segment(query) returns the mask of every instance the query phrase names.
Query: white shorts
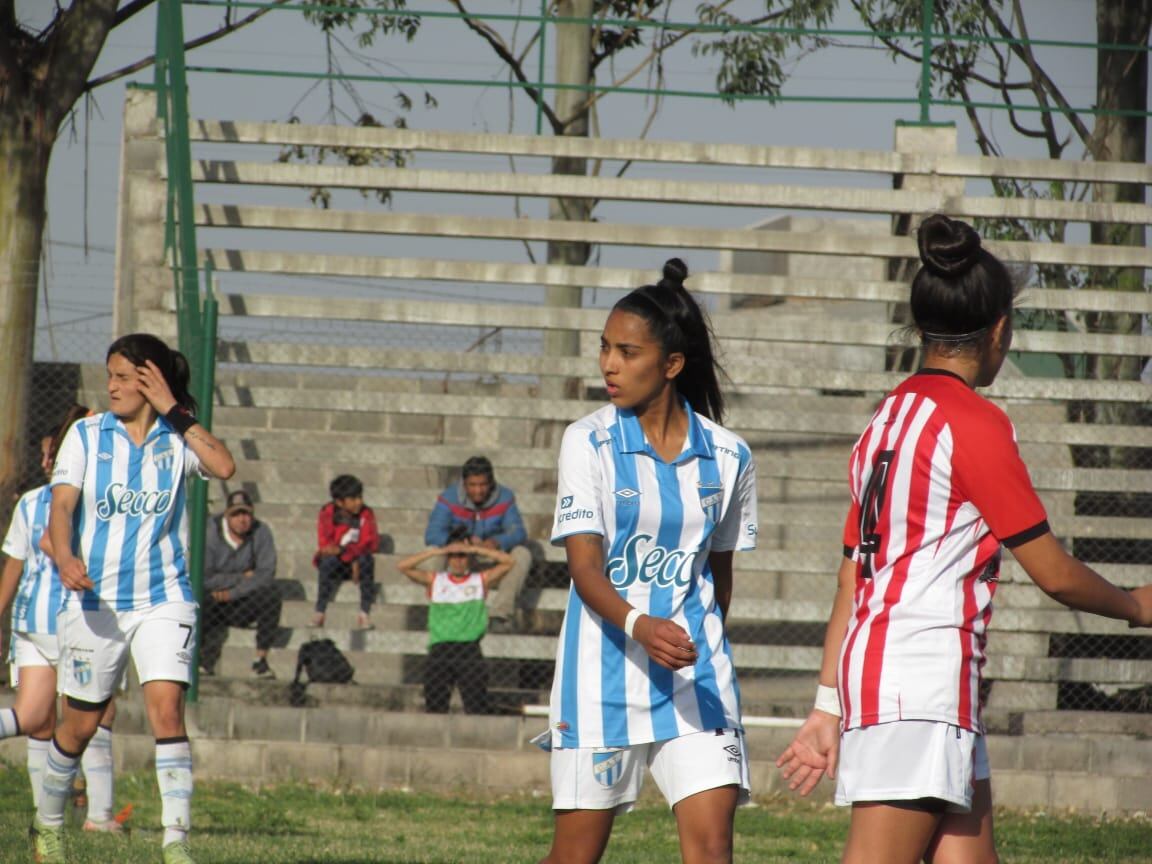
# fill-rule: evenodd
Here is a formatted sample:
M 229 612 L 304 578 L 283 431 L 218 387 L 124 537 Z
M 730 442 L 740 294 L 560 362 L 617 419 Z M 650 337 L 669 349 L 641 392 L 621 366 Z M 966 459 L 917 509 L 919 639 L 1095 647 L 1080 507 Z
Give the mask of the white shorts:
M 934 798 L 948 802 L 948 812 L 968 812 L 971 808 L 974 781 L 990 778 L 990 772 L 984 736 L 951 724 L 933 721 L 904 720 L 849 730 L 841 735 L 835 804 L 843 806 L 858 802 L 901 801 Z
M 62 612 L 58 620 L 61 656 L 58 688 L 64 695 L 87 702 L 98 703 L 109 699 L 123 678 L 129 654 L 133 659 L 140 683 L 162 679 L 187 684 L 190 680 L 191 662 L 196 643 L 196 603 L 172 601 L 148 609 L 118 612 L 102 605 L 98 610 L 85 610 L 73 607 Z
M 11 685 L 16 688 L 19 683 L 19 668 L 24 667 L 57 667 L 59 652 L 57 636 L 53 634 L 29 633 L 14 631 L 11 637 L 11 648 L 12 660 L 10 668 Z
M 693 733 L 665 741 L 641 744 L 623 748 L 580 748 L 554 749 L 551 753 L 551 773 L 554 810 L 582 809 L 597 810 L 614 809 L 621 813 L 631 810 L 639 796 L 643 783 L 643 770 L 646 765 L 670 806 L 696 793 L 734 784 L 740 788 L 739 804 L 746 804 L 750 797 L 749 766 L 743 733 L 732 729 Z

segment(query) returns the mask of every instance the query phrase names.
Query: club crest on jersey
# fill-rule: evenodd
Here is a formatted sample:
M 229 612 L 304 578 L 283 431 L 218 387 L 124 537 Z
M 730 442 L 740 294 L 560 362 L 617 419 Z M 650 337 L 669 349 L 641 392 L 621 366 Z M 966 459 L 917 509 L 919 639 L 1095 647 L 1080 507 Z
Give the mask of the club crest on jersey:
M 171 466 L 174 456 L 174 449 L 170 447 L 162 450 L 154 450 L 151 457 L 154 464 L 159 468 L 164 470 Z
M 135 490 L 127 488 L 124 483 L 110 483 L 107 488 L 102 499 L 96 507 L 96 514 L 99 519 L 106 521 L 117 515 L 140 516 L 145 515 L 159 515 L 165 513 L 172 504 L 172 492 L 168 490 Z
M 593 752 L 592 757 L 594 778 L 603 786 L 611 787 L 622 778 L 622 764 L 624 756 L 624 750 L 615 750 L 607 752 Z
M 625 545 L 621 556 L 610 559 L 606 567 L 606 574 L 616 588 L 625 588 L 636 582 L 653 583 L 661 587 L 679 586 L 686 587 L 691 583 L 692 563 L 697 553 L 678 549 L 669 550 L 657 544 L 651 535 L 638 534 L 631 537 Z

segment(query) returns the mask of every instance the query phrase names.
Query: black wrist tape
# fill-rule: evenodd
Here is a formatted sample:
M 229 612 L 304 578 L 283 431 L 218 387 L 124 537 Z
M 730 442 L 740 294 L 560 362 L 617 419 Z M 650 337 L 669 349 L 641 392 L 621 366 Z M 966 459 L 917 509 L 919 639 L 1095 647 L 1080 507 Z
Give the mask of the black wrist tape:
M 168 423 L 181 435 L 185 435 L 190 428 L 199 422 L 195 416 L 186 408 L 176 403 L 164 416 Z

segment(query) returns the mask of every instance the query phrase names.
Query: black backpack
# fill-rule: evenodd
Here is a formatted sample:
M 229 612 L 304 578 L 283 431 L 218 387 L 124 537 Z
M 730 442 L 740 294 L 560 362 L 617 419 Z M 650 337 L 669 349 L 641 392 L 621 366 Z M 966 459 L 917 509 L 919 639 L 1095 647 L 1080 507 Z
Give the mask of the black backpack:
M 306 683 L 301 681 L 302 672 L 307 671 L 308 683 L 349 683 L 354 675 L 354 669 L 349 661 L 330 638 L 310 640 L 300 646 L 295 676 L 290 688 L 289 697 L 291 704 L 299 706 L 305 703 L 304 694 Z

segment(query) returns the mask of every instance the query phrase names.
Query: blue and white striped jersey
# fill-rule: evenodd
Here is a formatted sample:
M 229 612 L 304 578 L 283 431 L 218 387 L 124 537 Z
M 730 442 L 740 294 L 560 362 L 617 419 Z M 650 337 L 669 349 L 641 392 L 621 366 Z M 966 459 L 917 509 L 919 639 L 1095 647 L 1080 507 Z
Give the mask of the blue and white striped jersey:
M 552 542 L 558 545 L 574 533 L 602 535 L 606 575 L 623 598 L 642 612 L 671 619 L 687 630 L 698 649 L 696 665 L 673 672 L 651 662 L 642 646 L 588 608 L 572 586 L 560 638 L 550 709 L 553 748 L 624 746 L 664 740 L 715 728 L 741 728 L 739 697 L 731 651 L 717 605 L 708 552 L 754 549 L 757 526 L 755 470 L 748 446 L 740 437 L 690 410 L 685 402 L 690 425 L 682 454 L 671 464 L 665 463 L 648 444 L 635 413 L 608 405 L 567 427 L 560 452 L 558 491 Z
M 14 632 L 52 635 L 56 633 L 56 620 L 64 592 L 54 563 L 40 548 L 39 543 L 47 528 L 51 492 L 48 486 L 44 485 L 26 492 L 17 503 L 2 549 L 5 554 L 13 559 L 23 561 L 23 567 L 12 610 L 12 628 Z
M 193 601 L 186 561 L 187 525 L 186 477 L 199 469 L 199 460 L 163 417 L 158 418 L 141 446 L 134 445 L 121 421 L 109 411 L 77 421 L 68 432 L 57 456 L 51 486 L 65 484 L 82 489 L 73 527 L 73 551 L 85 564 L 95 589 L 68 593 L 64 603 L 66 607 L 78 593 L 82 608 L 95 610 L 102 603 L 117 611 L 145 609 L 168 601 Z

